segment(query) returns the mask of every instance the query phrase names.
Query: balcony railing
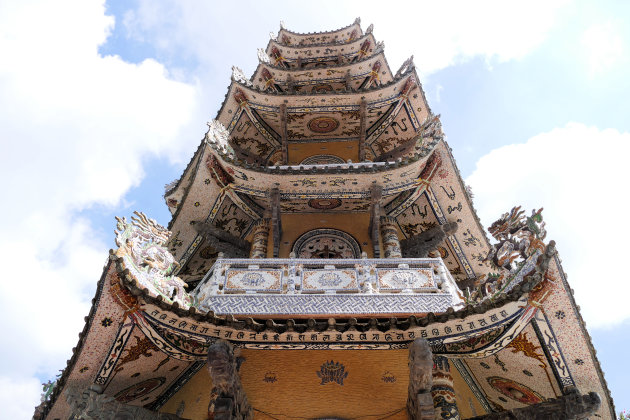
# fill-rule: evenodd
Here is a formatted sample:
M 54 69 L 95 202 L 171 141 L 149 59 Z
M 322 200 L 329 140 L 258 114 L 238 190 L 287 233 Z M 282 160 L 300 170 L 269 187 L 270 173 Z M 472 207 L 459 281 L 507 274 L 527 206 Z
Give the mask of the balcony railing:
M 193 292 L 199 303 L 199 308 L 221 314 L 264 315 L 283 315 L 386 314 L 444 312 L 450 307 L 459 308 L 463 303 L 462 294 L 441 259 L 309 259 L 219 259 Z

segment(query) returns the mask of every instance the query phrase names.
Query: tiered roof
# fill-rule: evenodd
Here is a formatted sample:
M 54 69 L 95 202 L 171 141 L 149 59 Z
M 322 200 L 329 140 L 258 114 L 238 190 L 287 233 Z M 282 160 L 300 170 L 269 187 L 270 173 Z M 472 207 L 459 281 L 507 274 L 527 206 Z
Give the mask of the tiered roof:
M 301 35 L 283 28 L 259 54 L 260 63 L 250 79 L 236 68 L 219 113 L 180 179 L 168 186 L 164 197 L 173 216 L 168 232 L 140 214 L 132 223 L 119 219 L 116 251 L 112 251 L 79 343 L 50 399 L 40 407 L 36 419 L 68 418 L 70 407 L 60 393 L 99 385 L 98 390 L 126 404 L 179 414 L 185 418 L 206 418 L 210 387 L 208 375 L 202 370 L 209 344 L 221 337 L 242 349 L 245 359 L 241 373 L 250 404 L 262 419 L 282 409 L 287 416 L 344 417 L 379 414 L 404 417 L 407 382 L 407 345 L 417 337 L 427 338 L 435 354 L 450 357 L 462 418 L 549 401 L 553 405 L 565 396 L 594 391 L 604 398 L 596 414 L 614 417 L 614 406 L 552 241 L 547 243 L 540 211 L 527 217 L 517 208 L 503 216 L 490 230 L 498 244 L 491 245 L 472 207 L 471 195 L 460 176 L 437 117 L 430 110 L 411 58 L 393 75 L 371 26 L 363 33 L 359 21 L 335 31 Z M 444 235 L 432 254 L 466 292 L 464 304 L 436 313 L 429 311 L 318 314 L 297 309 L 290 315 L 246 315 L 207 309 L 203 286 L 240 260 L 219 259 L 219 251 L 236 258 L 252 238 L 252 230 L 260 220 L 276 214 L 286 228 L 281 243 L 274 237 L 269 256 L 279 256 L 280 272 L 291 272 L 297 260 L 288 259 L 292 243 L 308 217 L 326 218 L 328 224 L 353 222 L 366 225 L 360 241 L 366 258 L 350 261 L 358 266 L 377 262 L 380 244 L 367 231 L 376 209 L 395 221 L 405 256 L 410 256 L 418 240 L 437 229 Z M 327 360 L 343 360 L 349 371 L 348 381 L 328 395 L 314 375 L 311 365 L 322 363 L 306 350 L 321 350 Z M 367 390 L 385 398 L 362 398 Z M 293 295 L 293 302 L 305 302 L 308 297 Z M 150 260 L 139 258 L 150 249 Z M 388 350 L 385 355 L 364 350 Z

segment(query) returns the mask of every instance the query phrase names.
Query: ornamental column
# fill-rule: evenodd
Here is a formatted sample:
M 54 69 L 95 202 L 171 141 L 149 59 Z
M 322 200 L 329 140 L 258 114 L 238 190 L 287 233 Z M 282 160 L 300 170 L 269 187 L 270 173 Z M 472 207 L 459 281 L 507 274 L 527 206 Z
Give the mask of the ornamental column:
M 434 363 L 433 372 L 433 384 L 431 390 L 435 412 L 435 419 L 440 420 L 445 419 L 460 420 L 460 417 L 456 402 L 456 397 L 453 384 L 453 379 L 450 373 L 450 366 L 447 357 L 434 355 L 433 359 Z
M 387 216 L 382 216 L 380 219 L 380 229 L 385 258 L 401 258 L 402 256 L 399 238 L 398 237 L 398 232 L 395 218 Z
M 261 259 L 267 257 L 267 253 L 269 234 L 270 226 L 269 219 L 259 219 L 255 224 L 253 228 L 252 244 L 250 254 L 250 258 L 255 259 Z
M 432 373 L 434 364 L 432 352 L 429 344 L 427 340 L 423 338 L 417 338 L 409 347 L 409 356 L 408 360 L 409 372 L 409 379 L 407 405 L 408 418 L 411 420 L 431 420 L 435 419 L 435 411 L 433 403 L 431 391 L 432 385 Z

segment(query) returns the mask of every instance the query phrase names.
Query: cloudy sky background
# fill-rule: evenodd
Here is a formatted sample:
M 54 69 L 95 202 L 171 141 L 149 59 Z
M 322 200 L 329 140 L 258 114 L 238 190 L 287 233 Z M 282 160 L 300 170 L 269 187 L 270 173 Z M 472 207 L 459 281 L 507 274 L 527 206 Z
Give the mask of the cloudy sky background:
M 114 215 L 127 215 L 138 209 L 166 225 L 171 218 L 162 200 L 163 186 L 179 176 L 206 131 L 205 122 L 214 117 L 226 93 L 233 64 L 251 75 L 257 63 L 256 48 L 266 46 L 270 31 L 277 31 L 283 19 L 287 28 L 301 32 L 338 29 L 361 17 L 364 28 L 373 22 L 376 39 L 384 40 L 387 59 L 394 72 L 413 53 L 433 113 L 440 113 L 448 139 L 466 182 L 472 186 L 477 210 L 486 226 L 517 203 L 528 209 L 544 207 L 549 239 L 555 239 L 602 364 L 618 410 L 630 407 L 630 398 L 625 390 L 630 371 L 625 349 L 630 348 L 630 314 L 626 240 L 630 235 L 626 181 L 630 174 L 630 111 L 627 99 L 630 95 L 630 2 L 561 1 L 403 2 L 228 2 L 172 1 L 0 0 L 0 165 L 4 194 L 0 225 L 0 253 L 4 274 L 0 286 L 0 330 L 3 334 L 0 364 L 0 419 L 29 419 L 39 400 L 41 385 L 64 367 L 78 338 L 109 248 L 113 248 Z

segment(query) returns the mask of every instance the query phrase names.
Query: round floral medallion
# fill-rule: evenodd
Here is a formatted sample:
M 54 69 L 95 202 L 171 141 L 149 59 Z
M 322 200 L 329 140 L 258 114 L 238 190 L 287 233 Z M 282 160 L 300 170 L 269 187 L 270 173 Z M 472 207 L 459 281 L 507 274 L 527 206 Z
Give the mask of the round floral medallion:
M 328 210 L 333 209 L 339 207 L 342 203 L 340 199 L 312 199 L 307 202 L 310 208 L 321 210 Z
M 148 379 L 128 387 L 117 393 L 114 397 L 116 400 L 122 403 L 126 403 L 132 401 L 136 399 L 144 396 L 150 393 L 162 385 L 167 380 L 163 377 L 156 377 L 154 378 Z
M 308 126 L 309 130 L 316 133 L 329 133 L 333 131 L 339 127 L 339 121 L 331 117 L 319 117 L 313 119 L 309 121 Z
M 524 385 L 514 381 L 504 378 L 494 376 L 487 378 L 488 383 L 496 390 L 506 396 L 512 399 L 525 404 L 536 404 L 545 401 L 541 395 Z

